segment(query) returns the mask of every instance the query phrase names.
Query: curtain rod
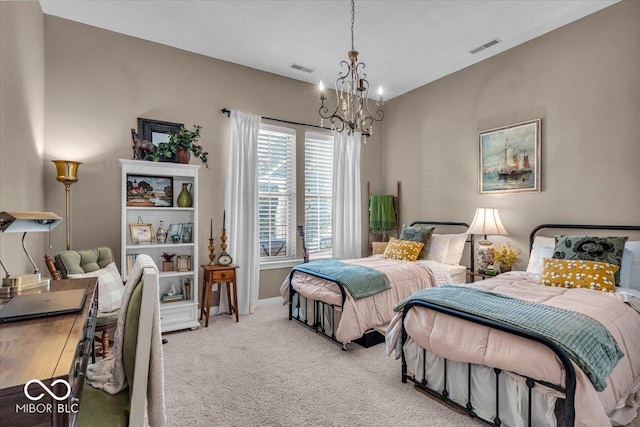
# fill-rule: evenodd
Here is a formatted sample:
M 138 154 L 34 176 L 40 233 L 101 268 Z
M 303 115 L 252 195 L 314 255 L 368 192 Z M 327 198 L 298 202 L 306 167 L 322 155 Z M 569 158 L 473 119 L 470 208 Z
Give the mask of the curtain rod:
M 324 127 L 316 125 L 297 122 L 286 120 L 262 116 L 262 119 L 273 121 L 290 124 L 295 125 L 304 126 L 322 129 L 329 130 L 333 130 L 330 128 Z M 230 116 L 231 110 L 224 108 L 220 110 L 223 114 L 226 114 L 229 118 Z M 369 134 L 363 134 L 362 135 L 368 138 Z
M 316 125 L 309 124 L 297 122 L 286 120 L 262 116 L 262 119 L 279 122 L 295 125 L 297 125 L 317 128 L 329 130 L 331 130 L 331 128 L 324 127 Z M 221 112 L 229 117 L 230 117 L 231 110 L 227 109 L 228 108 L 224 108 L 220 110 L 222 111 Z

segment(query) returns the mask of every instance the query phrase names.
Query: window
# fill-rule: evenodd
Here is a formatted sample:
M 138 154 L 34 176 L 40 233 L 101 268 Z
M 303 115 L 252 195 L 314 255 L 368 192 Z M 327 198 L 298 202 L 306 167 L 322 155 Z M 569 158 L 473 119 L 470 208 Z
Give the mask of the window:
M 295 211 L 296 186 L 295 171 L 295 130 L 262 124 L 260 129 L 258 141 L 258 182 L 259 212 L 259 246 L 261 262 L 290 259 L 294 259 L 296 254 L 295 247 L 295 228 L 296 224 Z
M 329 135 L 311 132 L 305 132 L 305 139 L 305 230 L 306 246 L 312 257 L 332 256 L 332 195 L 333 173 L 333 137 Z

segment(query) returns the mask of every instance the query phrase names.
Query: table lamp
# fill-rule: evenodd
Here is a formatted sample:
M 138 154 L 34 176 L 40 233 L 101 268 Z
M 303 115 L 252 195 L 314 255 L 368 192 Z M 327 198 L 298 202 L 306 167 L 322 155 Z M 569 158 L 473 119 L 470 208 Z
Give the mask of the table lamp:
M 77 181 L 77 172 L 78 166 L 82 163 L 68 160 L 52 160 L 56 167 L 57 171 L 57 180 L 65 185 L 66 203 L 66 214 L 65 218 L 66 224 L 66 249 L 69 250 L 71 245 L 70 226 L 70 188 L 71 184 Z
M 4 211 L 0 213 L 0 231 L 5 233 L 18 232 L 23 232 L 22 245 L 24 251 L 34 268 L 33 274 L 28 274 L 20 276 L 12 277 L 2 262 L 0 263 L 5 273 L 0 290 L 0 295 L 4 295 L 29 289 L 49 285 L 49 279 L 42 280 L 39 270 L 28 251 L 25 244 L 25 239 L 27 232 L 49 232 L 61 222 L 62 218 L 55 214 L 50 212 L 12 212 Z
M 495 257 L 495 250 L 491 241 L 487 240 L 487 235 L 508 235 L 500 219 L 497 208 L 477 208 L 474 218 L 467 232 L 468 234 L 483 235 L 484 239 L 478 242 L 476 254 L 477 258 L 478 271 L 483 272 L 494 263 Z

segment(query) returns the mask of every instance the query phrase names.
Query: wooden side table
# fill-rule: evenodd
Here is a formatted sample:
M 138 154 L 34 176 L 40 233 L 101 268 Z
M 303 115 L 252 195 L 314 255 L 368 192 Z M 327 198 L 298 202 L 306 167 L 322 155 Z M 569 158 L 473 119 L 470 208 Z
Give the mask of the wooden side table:
M 217 283 L 221 285 L 226 284 L 227 297 L 229 304 L 229 314 L 232 315 L 235 311 L 236 322 L 239 322 L 239 318 L 237 296 L 236 269 L 240 267 L 236 265 L 222 266 L 218 265 L 206 264 L 200 266 L 204 269 L 203 286 L 201 297 L 200 320 L 205 316 L 205 327 L 208 327 L 210 312 L 210 307 L 213 289 L 213 285 Z M 233 301 L 231 297 L 233 287 Z
M 479 277 L 481 281 L 489 277 L 493 277 L 495 276 L 488 275 L 482 272 L 477 271 L 473 271 L 467 270 L 468 283 L 472 283 L 476 281 L 475 277 Z

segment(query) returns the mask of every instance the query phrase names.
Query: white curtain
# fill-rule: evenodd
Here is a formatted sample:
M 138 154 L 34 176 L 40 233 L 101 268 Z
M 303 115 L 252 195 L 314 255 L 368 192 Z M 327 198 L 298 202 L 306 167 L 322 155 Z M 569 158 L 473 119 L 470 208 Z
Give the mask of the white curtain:
M 258 166 L 257 151 L 258 139 L 261 117 L 232 110 L 230 118 L 230 136 L 228 148 L 228 174 L 226 187 L 225 204 L 228 252 L 232 256 L 234 264 L 240 267 L 236 271 L 236 277 L 238 296 L 239 314 L 244 315 L 253 313 L 257 304 L 259 285 L 258 220 Z M 225 292 L 221 292 L 220 303 L 220 312 L 228 311 L 228 303 Z
M 361 134 L 356 132 L 351 135 L 344 133 L 334 132 L 333 193 L 333 257 L 340 259 L 361 258 L 362 232 L 361 201 L 360 151 L 361 147 Z

